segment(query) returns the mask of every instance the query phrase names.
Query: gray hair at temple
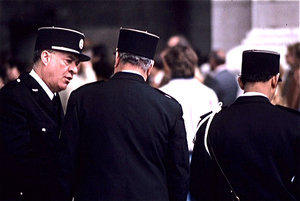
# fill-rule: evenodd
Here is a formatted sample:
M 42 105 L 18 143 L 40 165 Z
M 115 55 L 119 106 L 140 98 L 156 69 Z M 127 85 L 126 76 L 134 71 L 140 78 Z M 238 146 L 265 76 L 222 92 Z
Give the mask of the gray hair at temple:
M 120 63 L 124 64 L 129 63 L 135 66 L 137 66 L 141 68 L 145 71 L 147 70 L 154 64 L 154 60 L 143 57 L 128 53 L 122 52 L 119 53 Z

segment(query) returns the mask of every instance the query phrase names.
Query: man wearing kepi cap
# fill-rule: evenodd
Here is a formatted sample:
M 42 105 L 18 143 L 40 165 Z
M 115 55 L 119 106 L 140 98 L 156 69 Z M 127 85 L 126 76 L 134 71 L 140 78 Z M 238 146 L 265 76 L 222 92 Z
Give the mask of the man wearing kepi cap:
M 62 143 L 62 149 L 60 157 L 61 166 L 63 170 L 64 187 L 70 199 L 73 195 L 76 200 L 186 200 L 188 190 L 189 172 L 189 160 L 186 136 L 182 114 L 182 109 L 178 102 L 160 91 L 151 87 L 145 82 L 153 66 L 153 58 L 159 37 L 147 32 L 133 29 L 121 28 L 120 30 L 115 65 L 115 72 L 111 80 L 88 84 L 72 92 L 69 101 L 61 137 Z
M 191 176 L 190 191 L 192 196 L 197 200 L 242 200 L 300 200 L 300 113 L 296 111 L 280 106 L 275 106 L 270 103 L 273 97 L 280 79 L 279 70 L 279 54 L 275 52 L 256 50 L 243 51 L 241 76 L 239 78 L 239 85 L 244 90 L 244 94 L 237 98 L 235 102 L 228 107 L 204 116 L 197 134 L 191 164 Z
M 84 34 L 74 30 L 55 27 L 43 27 L 38 30 L 34 53 L 34 61 L 33 68 L 30 73 L 24 73 L 19 78 L 3 87 L 0 92 L 0 200 L 54 200 L 59 188 L 57 175 L 58 171 L 58 143 L 63 117 L 63 112 L 58 93 L 59 91 L 64 90 L 72 79 L 73 75 L 78 71 L 77 66 L 80 61 L 85 61 L 90 60 L 88 56 L 82 54 L 84 39 Z

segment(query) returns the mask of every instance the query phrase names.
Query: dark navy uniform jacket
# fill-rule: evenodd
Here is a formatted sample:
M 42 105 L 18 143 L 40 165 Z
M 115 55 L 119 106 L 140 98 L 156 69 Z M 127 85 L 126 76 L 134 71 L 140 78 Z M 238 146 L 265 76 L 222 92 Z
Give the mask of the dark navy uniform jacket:
M 57 111 L 50 99 L 35 79 L 27 73 L 21 75 L 18 79 L 5 85 L 0 91 L 0 185 L 0 200 L 16 200 L 20 199 L 31 200 L 50 200 L 59 186 L 57 184 L 56 175 L 58 171 L 57 160 L 58 159 L 57 150 L 63 112 L 60 102 L 58 104 L 60 109 Z
M 242 200 L 299 200 L 300 190 L 299 178 L 300 176 L 300 116 L 298 112 L 282 107 L 272 105 L 266 97 L 260 96 L 254 96 L 250 97 L 240 97 L 229 107 L 216 114 L 211 124 L 208 135 L 208 145 L 210 153 L 214 152 L 223 170 L 236 193 Z M 229 187 L 214 160 L 209 157 L 204 145 L 204 134 L 206 123 L 198 129 L 191 165 L 191 178 L 190 189 L 192 196 L 198 200 L 232 200 Z M 209 147 L 212 146 L 213 150 Z
M 73 189 L 72 194 L 76 200 L 186 200 L 189 181 L 189 160 L 185 128 L 180 104 L 160 91 L 149 86 L 140 75 L 124 72 L 118 72 L 109 81 L 92 83 L 75 90 L 70 96 L 61 138 L 62 142 L 62 150 L 61 157 L 63 172 L 64 186 L 67 192 Z

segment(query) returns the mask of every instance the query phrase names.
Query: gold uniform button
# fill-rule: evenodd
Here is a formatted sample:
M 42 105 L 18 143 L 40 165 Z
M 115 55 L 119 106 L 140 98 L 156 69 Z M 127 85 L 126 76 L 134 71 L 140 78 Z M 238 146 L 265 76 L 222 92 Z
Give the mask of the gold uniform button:
M 46 132 L 46 128 L 42 128 L 42 132 Z
M 19 79 L 15 80 L 18 82 L 21 82 L 21 80 Z

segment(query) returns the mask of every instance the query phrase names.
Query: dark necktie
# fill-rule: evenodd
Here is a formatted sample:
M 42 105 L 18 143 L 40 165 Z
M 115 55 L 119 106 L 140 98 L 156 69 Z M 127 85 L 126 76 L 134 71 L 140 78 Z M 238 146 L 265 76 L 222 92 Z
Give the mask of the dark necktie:
M 61 104 L 59 100 L 59 95 L 56 94 L 56 96 L 55 94 L 52 100 L 53 106 L 54 104 L 55 113 L 57 114 L 58 120 L 58 124 L 59 128 L 60 128 L 62 121 L 61 107 L 59 105 Z
M 54 95 L 53 99 L 52 100 L 53 106 L 54 104 L 55 112 L 56 110 L 58 114 L 58 99 L 57 95 Z

